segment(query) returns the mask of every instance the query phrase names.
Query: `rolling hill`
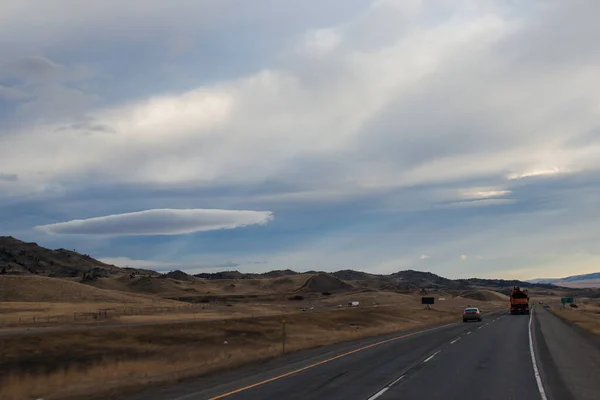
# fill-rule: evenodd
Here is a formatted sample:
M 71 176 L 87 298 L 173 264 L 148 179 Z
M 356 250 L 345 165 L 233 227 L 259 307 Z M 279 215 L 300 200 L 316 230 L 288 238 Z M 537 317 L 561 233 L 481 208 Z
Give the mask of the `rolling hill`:
M 87 255 L 64 249 L 60 249 L 52 250 L 39 246 L 35 243 L 29 243 L 21 241 L 9 236 L 7 237 L 0 237 L 0 270 L 7 274 L 16 275 L 23 275 L 32 274 L 63 278 L 81 276 L 85 273 L 94 273 L 100 275 L 107 275 L 120 272 L 121 268 L 103 263 Z
M 278 270 L 262 273 L 252 273 L 236 271 L 226 271 L 191 275 L 183 271 L 177 270 L 164 274 L 149 270 L 117 267 L 103 263 L 87 255 L 64 249 L 51 250 L 32 243 L 27 243 L 11 237 L 0 237 L 0 278 L 1 298 L 7 301 L 11 298 L 40 298 L 34 293 L 24 293 L 40 291 L 45 299 L 54 291 L 59 298 L 113 298 L 115 293 L 124 293 L 139 296 L 152 296 L 157 299 L 170 299 L 189 302 L 205 301 L 209 299 L 249 299 L 269 301 L 286 298 L 296 293 L 323 293 L 342 294 L 378 292 L 417 294 L 423 289 L 436 292 L 476 299 L 492 298 L 491 292 L 508 293 L 509 288 L 516 285 L 526 287 L 547 294 L 554 294 L 571 290 L 585 290 L 561 288 L 553 284 L 525 282 L 514 280 L 482 279 L 475 278 L 454 280 L 442 277 L 433 273 L 413 270 L 405 270 L 386 275 L 346 269 L 334 272 Z M 584 278 L 580 277 L 569 277 L 576 282 L 593 281 L 593 273 Z M 7 290 L 8 282 L 24 291 Z M 79 294 L 74 297 L 70 295 L 68 288 Z M 46 279 L 36 281 L 27 277 L 37 277 Z M 84 294 L 85 288 L 90 288 L 90 294 Z M 16 284 L 20 277 L 24 282 Z

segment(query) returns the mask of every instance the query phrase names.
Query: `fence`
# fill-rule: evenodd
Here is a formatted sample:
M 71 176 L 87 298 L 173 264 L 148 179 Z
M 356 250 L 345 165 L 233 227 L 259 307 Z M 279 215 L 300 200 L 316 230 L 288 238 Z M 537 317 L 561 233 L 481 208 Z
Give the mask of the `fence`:
M 156 315 L 176 313 L 196 313 L 209 306 L 205 304 L 192 304 L 184 306 L 136 307 L 112 308 L 108 308 L 98 309 L 94 311 L 78 311 L 71 314 L 22 316 L 2 319 L 0 321 L 0 326 L 4 327 L 17 326 L 32 326 L 69 323 L 99 320 L 105 320 L 117 318 L 124 316 L 149 315 Z

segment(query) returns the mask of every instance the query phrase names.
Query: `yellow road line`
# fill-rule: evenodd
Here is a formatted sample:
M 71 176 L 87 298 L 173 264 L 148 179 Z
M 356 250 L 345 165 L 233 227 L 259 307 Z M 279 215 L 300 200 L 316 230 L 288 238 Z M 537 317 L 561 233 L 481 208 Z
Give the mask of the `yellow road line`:
M 402 339 L 412 336 L 444 328 L 456 324 L 448 324 L 438 327 L 403 335 L 378 342 L 353 350 L 307 366 L 266 380 L 253 384 L 210 398 L 209 400 L 219 400 L 231 395 L 235 394 L 272 382 L 298 373 L 346 356 L 383 344 Z

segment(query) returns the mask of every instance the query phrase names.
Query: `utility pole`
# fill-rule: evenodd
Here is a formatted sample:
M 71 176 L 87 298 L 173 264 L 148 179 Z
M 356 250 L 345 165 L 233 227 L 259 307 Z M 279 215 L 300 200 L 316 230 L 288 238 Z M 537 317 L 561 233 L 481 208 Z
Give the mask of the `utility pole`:
M 286 323 L 286 319 L 284 317 L 282 320 L 282 354 L 285 354 L 286 335 L 286 331 L 285 327 Z

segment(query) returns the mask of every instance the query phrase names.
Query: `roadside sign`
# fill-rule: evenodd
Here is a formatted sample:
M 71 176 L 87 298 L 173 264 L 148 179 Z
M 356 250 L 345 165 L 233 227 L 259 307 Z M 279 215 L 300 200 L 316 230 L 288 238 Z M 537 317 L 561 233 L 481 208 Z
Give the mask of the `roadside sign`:
M 564 297 L 562 298 L 561 299 L 561 303 L 564 304 L 570 304 L 574 302 L 572 297 Z
M 434 297 L 422 297 L 422 304 L 428 304 L 426 305 L 434 304 Z

